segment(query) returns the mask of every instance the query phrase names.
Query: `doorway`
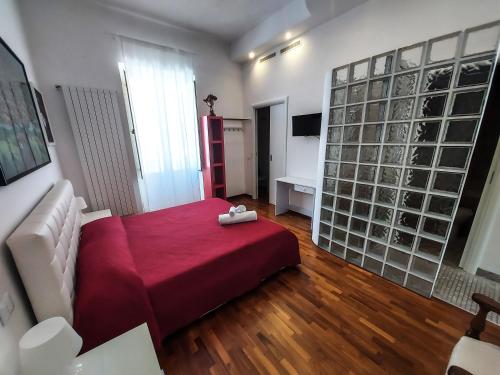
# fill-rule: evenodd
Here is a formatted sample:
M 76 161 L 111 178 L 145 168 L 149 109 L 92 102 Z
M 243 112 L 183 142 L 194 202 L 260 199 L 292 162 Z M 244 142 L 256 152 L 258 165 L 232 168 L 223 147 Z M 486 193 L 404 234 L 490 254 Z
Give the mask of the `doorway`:
M 256 198 L 274 205 L 276 201 L 276 192 L 275 179 L 286 176 L 286 150 L 287 128 L 287 98 L 254 105 L 255 123 L 256 177 Z

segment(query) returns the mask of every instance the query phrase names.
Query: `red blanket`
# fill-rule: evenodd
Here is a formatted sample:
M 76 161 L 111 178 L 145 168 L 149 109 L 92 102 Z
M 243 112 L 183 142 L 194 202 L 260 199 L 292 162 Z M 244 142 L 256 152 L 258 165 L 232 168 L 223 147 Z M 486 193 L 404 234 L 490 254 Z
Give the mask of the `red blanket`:
M 140 309 L 134 308 L 127 303 L 125 308 L 133 309 L 133 320 L 129 316 L 122 319 L 130 322 L 131 329 L 141 316 L 148 324 L 153 337 L 158 336 L 163 337 L 188 324 L 209 311 L 257 286 L 265 278 L 284 267 L 300 263 L 297 239 L 293 234 L 276 224 L 260 218 L 255 222 L 243 223 L 221 227 L 217 222 L 218 214 L 226 212 L 230 206 L 228 202 L 218 199 L 209 199 L 204 201 L 136 216 L 98 220 L 83 227 L 78 265 L 77 288 L 75 307 L 75 328 L 85 338 L 95 336 L 101 325 L 117 326 L 116 335 L 124 332 L 123 327 L 127 323 L 115 324 L 121 317 L 120 310 L 129 298 L 128 291 L 100 288 L 100 281 L 89 281 L 95 277 L 95 270 L 89 268 L 93 262 L 96 269 L 103 268 L 102 257 L 110 257 L 109 263 L 113 263 L 117 256 L 102 248 L 110 245 L 96 241 L 96 232 L 108 232 L 109 223 L 113 222 L 112 229 L 116 236 L 124 237 L 138 276 L 144 285 L 156 322 L 151 321 L 148 308 Z M 106 313 L 100 314 L 106 301 L 100 301 L 100 305 L 91 304 L 87 295 L 100 295 L 103 299 L 112 292 L 120 302 L 110 299 L 110 304 L 118 305 L 110 315 L 106 315 L 113 306 L 107 306 Z M 88 315 L 100 315 L 102 322 L 94 323 L 94 328 L 82 330 Z M 139 295 L 140 286 L 133 283 L 133 293 Z M 101 271 L 99 278 L 109 279 L 113 277 Z M 113 227 L 122 224 L 123 232 Z M 118 281 L 109 280 L 104 285 L 110 285 Z M 99 255 L 94 262 L 95 253 Z

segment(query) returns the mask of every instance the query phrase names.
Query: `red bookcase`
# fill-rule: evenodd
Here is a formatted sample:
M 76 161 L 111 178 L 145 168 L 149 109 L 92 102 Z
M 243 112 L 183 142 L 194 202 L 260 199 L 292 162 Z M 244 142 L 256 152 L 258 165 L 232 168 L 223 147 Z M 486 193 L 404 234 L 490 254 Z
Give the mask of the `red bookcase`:
M 226 199 L 226 186 L 225 169 L 224 146 L 224 139 L 223 118 L 218 116 L 201 116 L 200 131 L 202 159 L 202 168 L 204 187 L 205 198 L 212 197 L 216 197 Z

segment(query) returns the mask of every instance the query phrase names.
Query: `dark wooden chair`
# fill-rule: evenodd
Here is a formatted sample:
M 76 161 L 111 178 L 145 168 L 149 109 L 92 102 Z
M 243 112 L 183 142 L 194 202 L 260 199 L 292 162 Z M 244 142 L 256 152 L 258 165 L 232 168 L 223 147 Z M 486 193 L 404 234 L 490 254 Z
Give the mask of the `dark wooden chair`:
M 482 375 L 474 369 L 470 368 L 465 369 L 466 366 L 460 367 L 454 364 L 460 358 L 453 358 L 458 355 L 456 351 L 464 350 L 468 350 L 463 348 L 457 348 L 459 345 L 472 347 L 473 345 L 481 348 L 476 348 L 479 353 L 482 350 L 486 350 L 489 354 L 493 354 L 498 362 L 498 366 L 490 374 L 498 373 L 500 370 L 500 348 L 487 343 L 476 343 L 470 339 L 480 340 L 480 334 L 484 331 L 486 323 L 486 317 L 490 310 L 500 315 L 500 303 L 487 296 L 477 293 L 473 293 L 472 298 L 479 306 L 479 310 L 475 317 L 472 320 L 469 328 L 465 334 L 469 339 L 465 339 L 462 337 L 455 347 L 451 356 L 447 375 Z M 477 358 L 472 362 L 484 364 L 481 358 Z M 498 350 L 498 353 L 494 352 Z

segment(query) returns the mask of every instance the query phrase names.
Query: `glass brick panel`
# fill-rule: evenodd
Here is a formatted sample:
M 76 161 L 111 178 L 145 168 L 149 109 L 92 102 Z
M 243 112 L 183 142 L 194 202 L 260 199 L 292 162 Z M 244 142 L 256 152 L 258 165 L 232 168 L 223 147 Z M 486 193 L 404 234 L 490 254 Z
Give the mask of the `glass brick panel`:
M 353 184 L 352 182 L 344 181 L 338 181 L 337 192 L 337 194 L 351 197 L 352 196 L 353 188 Z
M 360 184 L 356 184 L 355 194 L 355 198 L 358 199 L 364 200 L 371 201 L 373 193 L 374 187 L 370 185 Z
M 339 177 L 341 178 L 350 179 L 354 179 L 356 170 L 356 165 L 354 164 L 341 163 L 339 173 Z
M 396 229 L 394 229 L 392 233 L 391 244 L 395 245 L 393 246 L 398 246 L 402 248 L 407 250 L 411 250 L 412 247 L 415 239 L 415 235 Z
M 470 151 L 470 147 L 442 147 L 440 150 L 440 155 L 438 165 L 440 167 L 458 168 L 463 169 L 466 167 Z
M 414 257 L 411 264 L 410 271 L 414 274 L 421 276 L 428 279 L 433 279 L 436 275 L 438 268 L 438 264 L 434 262 L 424 259 L 418 257 Z
M 340 143 L 341 137 L 341 127 L 328 127 L 327 142 L 328 143 Z
M 351 250 L 350 249 L 346 249 L 346 256 L 345 260 L 349 262 L 350 263 L 360 266 L 361 266 L 363 256 L 359 253 Z
M 340 211 L 348 214 L 350 213 L 351 205 L 351 200 L 349 199 L 338 197 L 336 200 L 335 210 Z
M 359 143 L 360 133 L 360 128 L 362 128 L 358 125 L 354 125 L 354 126 L 344 126 L 343 142 L 346 143 Z
M 336 181 L 332 179 L 328 178 L 324 178 L 323 189 L 323 191 L 330 193 L 335 193 L 336 189 L 335 183 Z
M 470 120 L 451 120 L 446 123 L 446 129 L 445 129 L 443 142 L 448 143 L 468 143 L 473 141 L 478 121 L 477 119 L 472 119 Z
M 332 86 L 337 86 L 342 85 L 347 83 L 348 73 L 348 68 L 349 67 L 345 66 L 333 70 L 332 75 Z
M 379 102 L 367 103 L 366 116 L 365 121 L 368 122 L 377 122 L 384 121 L 385 117 L 386 101 L 383 101 Z
M 326 162 L 325 163 L 325 173 L 324 171 L 325 177 L 330 177 L 334 178 L 337 177 L 337 171 L 338 163 Z
M 360 181 L 373 182 L 375 181 L 376 167 L 374 166 L 363 165 L 359 165 L 358 170 L 357 180 Z
M 456 93 L 454 94 L 453 103 L 451 114 L 452 116 L 465 115 L 475 115 L 480 114 L 484 97 L 484 90 L 479 91 L 472 91 Z
M 385 242 L 388 240 L 388 236 L 389 234 L 390 228 L 383 225 L 372 223 L 370 227 L 370 236 L 378 239 Z
M 330 247 L 330 252 L 335 255 L 341 258 L 344 258 L 345 251 L 345 247 L 343 245 L 335 243 L 336 242 L 331 242 Z
M 342 146 L 341 159 L 343 161 L 352 162 L 356 162 L 357 160 L 358 146 L 348 146 L 344 145 Z
M 433 190 L 454 193 L 458 193 L 460 189 L 461 184 L 463 177 L 463 175 L 459 173 L 443 172 L 435 172 L 434 180 L 433 185 Z
M 365 233 L 366 235 L 367 224 L 368 226 L 367 222 L 353 217 L 352 219 L 351 217 L 350 227 L 350 231 L 352 232 L 356 232 L 364 235 Z
M 447 94 L 441 94 L 437 95 L 424 96 L 419 98 L 419 102 L 417 110 L 417 117 L 422 118 L 439 117 L 443 115 L 446 102 Z
M 426 142 L 436 142 L 438 138 L 441 121 L 421 121 L 419 122 L 415 122 L 413 126 L 413 132 L 411 142 L 423 143 Z
M 428 166 L 428 167 L 432 166 L 433 159 L 435 150 L 435 147 L 423 146 L 416 146 L 414 147 L 410 147 L 408 157 L 407 163 L 410 165 L 421 166 Z
M 327 145 L 326 148 L 326 160 L 339 160 L 340 156 L 340 150 L 341 150 L 340 146 L 335 145 Z
M 410 255 L 402 251 L 389 247 L 388 249 L 387 258 L 387 262 L 391 264 L 402 268 L 405 269 L 407 268 L 410 257 Z
M 373 209 L 372 216 L 372 220 L 384 223 L 386 225 L 391 225 L 393 212 L 393 209 L 381 206 L 377 206 L 375 205 Z
M 385 187 L 378 187 L 375 201 L 381 203 L 391 205 L 395 205 L 395 203 L 397 195 L 397 191 L 398 190 Z
M 386 78 L 387 79 L 376 80 L 370 81 L 369 87 L 368 100 L 375 100 L 384 99 L 388 97 L 388 93 L 390 81 L 390 79 Z
M 418 67 L 421 65 L 422 59 L 423 45 L 416 45 L 418 46 L 413 46 L 405 48 L 399 51 L 397 65 L 397 70 L 404 70 Z
M 402 164 L 404 151 L 406 149 L 402 146 L 385 146 L 383 147 L 382 156 L 382 164 Z
M 492 70 L 493 62 L 493 58 L 488 59 L 465 62 L 460 65 L 459 77 L 457 85 L 459 87 L 484 84 L 488 83 L 489 79 Z
M 436 195 L 431 195 L 429 201 L 427 211 L 433 213 L 441 215 L 445 215 L 451 217 L 453 210 L 455 206 L 456 199 L 454 198 L 447 197 Z
M 379 177 L 379 183 L 391 185 L 398 185 L 401 174 L 401 169 L 397 168 L 386 167 L 382 167 L 380 168 Z
M 395 224 L 398 226 L 404 227 L 411 230 L 415 231 L 419 228 L 418 227 L 420 216 L 416 214 L 411 213 L 404 211 L 398 211 L 396 216 L 396 220 Z
M 331 99 L 330 106 L 336 106 L 345 104 L 346 93 L 346 89 L 344 88 L 339 88 L 335 89 L 331 89 Z
M 389 120 L 409 120 L 412 116 L 412 112 L 414 101 L 413 97 L 408 99 L 402 99 L 392 100 L 390 107 Z
M 322 201 L 321 203 L 323 207 L 333 208 L 334 198 L 332 195 L 327 194 L 323 194 L 322 197 Z
M 458 35 L 454 35 L 446 38 L 440 38 L 429 43 L 429 51 L 428 56 L 427 63 L 434 63 L 442 61 L 449 60 L 454 58 L 456 53 L 458 41 Z
M 453 65 L 442 67 L 437 68 L 427 69 L 424 73 L 422 84 L 422 92 L 426 92 L 444 90 L 449 89 L 451 81 L 453 72 Z
M 425 195 L 422 193 L 403 190 L 401 192 L 399 206 L 404 208 L 416 210 L 420 211 L 422 209 L 424 198 Z
M 363 131 L 362 142 L 365 143 L 379 143 L 381 140 L 382 133 L 383 129 L 383 125 L 381 124 L 367 124 L 363 126 Z
M 385 55 L 379 56 L 374 57 L 372 64 L 372 76 L 378 76 L 388 74 L 392 71 L 393 53 Z
M 352 103 L 357 103 L 365 101 L 366 83 L 362 83 L 362 84 L 353 85 L 349 86 L 348 90 L 348 94 L 347 103 L 351 104 Z
M 320 223 L 319 232 L 319 234 L 328 238 L 330 237 L 331 229 L 332 228 L 328 225 L 323 223 Z
M 345 123 L 348 124 L 355 123 L 359 123 L 362 121 L 363 105 L 354 105 L 346 107 Z
M 355 201 L 353 207 L 353 215 L 354 215 L 367 218 L 369 217 L 370 207 L 370 205 L 366 203 Z
M 332 239 L 333 241 L 345 243 L 347 234 L 346 232 L 340 229 L 334 228 L 332 228 Z
M 419 189 L 426 189 L 429 178 L 430 172 L 429 170 L 415 169 L 407 169 L 405 172 L 404 185 L 408 187 Z
M 386 128 L 385 139 L 385 143 L 406 143 L 408 136 L 409 129 L 410 123 L 393 123 L 391 124 L 387 124 Z
M 360 157 L 360 162 L 365 163 L 377 163 L 378 159 L 379 146 L 361 146 Z
M 432 290 L 432 283 L 416 276 L 414 276 L 410 274 L 407 279 L 406 287 L 412 290 L 417 293 L 427 296 L 430 296 L 430 294 Z
M 349 217 L 345 215 L 339 213 L 335 213 L 334 218 L 334 225 L 347 228 L 348 224 Z
M 425 217 L 427 218 L 424 218 L 423 228 L 423 232 L 436 236 L 440 237 L 445 238 L 447 234 L 449 226 L 449 222 L 446 221 L 433 218 Z
M 417 253 L 432 257 L 432 258 L 436 259 L 440 259 L 442 252 L 443 248 L 443 244 L 437 241 L 436 241 L 422 237 L 420 237 L 418 243 L 417 249 Z
M 407 96 L 416 94 L 416 90 L 419 74 L 419 72 L 411 72 L 413 73 L 402 74 L 395 76 L 393 86 L 392 97 L 402 96 Z
M 498 40 L 500 28 L 500 24 L 498 23 L 493 24 L 478 28 L 476 28 L 466 31 L 465 38 L 464 56 L 467 56 L 490 51 L 495 51 L 498 45 Z
M 365 240 L 364 238 L 353 234 L 349 234 L 348 242 L 348 246 L 351 248 L 357 249 L 363 251 L 364 247 Z
M 379 243 L 369 240 L 368 240 L 366 252 L 371 256 L 375 258 L 382 259 L 384 259 L 386 250 L 386 245 L 383 245 Z
M 343 108 L 337 108 L 333 109 L 330 109 L 329 118 L 329 125 L 339 125 L 343 124 L 344 110 Z
M 378 261 L 368 257 L 364 258 L 363 268 L 378 275 L 381 275 L 383 263 L 380 261 Z
M 359 61 L 361 62 L 351 64 L 350 75 L 350 82 L 366 79 L 368 75 L 368 66 L 369 60 L 364 60 L 366 61 Z
M 330 242 L 329 240 L 325 238 L 320 236 L 318 242 L 318 246 L 323 249 L 328 251 L 329 249 Z
M 331 223 L 332 217 L 332 211 L 324 209 L 321 209 L 320 216 L 320 220 L 329 223 Z
M 383 276 L 387 279 L 391 281 L 400 285 L 403 285 L 405 277 L 405 272 L 389 265 L 386 265 L 384 268 Z

